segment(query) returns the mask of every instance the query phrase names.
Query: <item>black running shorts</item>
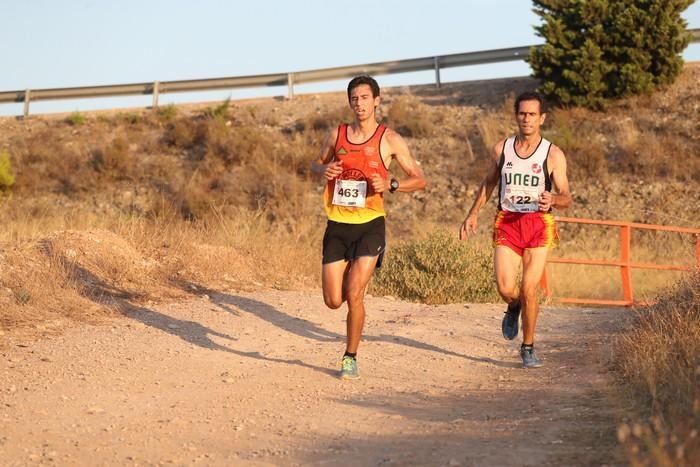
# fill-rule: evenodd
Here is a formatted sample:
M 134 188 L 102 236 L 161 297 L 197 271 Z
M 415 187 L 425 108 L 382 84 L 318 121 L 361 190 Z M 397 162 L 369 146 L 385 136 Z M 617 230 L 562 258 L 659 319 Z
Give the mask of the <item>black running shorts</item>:
M 329 219 L 323 240 L 323 264 L 331 263 L 342 260 L 350 261 L 363 256 L 379 256 L 376 267 L 380 267 L 385 247 L 385 218 L 381 216 L 366 223 L 359 224 L 338 223 Z

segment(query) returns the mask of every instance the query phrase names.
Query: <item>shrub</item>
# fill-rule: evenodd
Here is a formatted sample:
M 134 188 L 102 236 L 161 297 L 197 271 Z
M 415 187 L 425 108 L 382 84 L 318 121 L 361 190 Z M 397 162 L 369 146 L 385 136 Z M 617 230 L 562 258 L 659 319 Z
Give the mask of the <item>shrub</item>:
M 92 152 L 92 158 L 90 162 L 94 170 L 99 173 L 110 177 L 114 179 L 127 179 L 131 177 L 131 172 L 133 171 L 134 159 L 128 148 L 128 142 L 123 138 L 115 138 L 108 146 L 103 149 L 97 149 Z
M 163 142 L 167 145 L 182 149 L 191 149 L 196 143 L 196 137 L 194 125 L 188 120 L 182 118 L 168 124 L 165 132 L 163 136 Z
M 133 125 L 137 124 L 141 122 L 142 118 L 140 114 L 135 112 L 131 112 L 127 114 L 126 114 L 125 118 L 127 122 Z
M 72 126 L 80 126 L 86 123 L 87 119 L 86 116 L 77 111 L 75 112 L 74 112 L 66 118 L 65 122 Z
M 15 176 L 13 172 L 10 157 L 8 151 L 0 151 L 0 191 L 5 191 L 9 189 L 14 185 L 15 181 Z
M 174 119 L 177 115 L 177 107 L 171 103 L 158 109 L 158 116 L 165 120 L 170 120 Z
M 680 15 L 693 0 L 599 0 L 592 2 L 576 0 L 535 0 L 535 12 L 544 19 L 544 24 L 535 28 L 537 33 L 546 40 L 544 47 L 531 49 L 528 60 L 536 77 L 543 81 L 541 90 L 546 96 L 560 103 L 602 109 L 607 100 L 650 92 L 660 86 L 672 83 L 681 72 L 683 62 L 680 54 L 689 43 L 690 36 L 686 29 L 687 23 Z
M 223 119 L 227 119 L 230 106 L 231 97 L 230 96 L 224 101 L 218 105 L 213 108 L 207 108 L 204 115 L 210 118 Z
M 387 115 L 388 124 L 393 127 L 396 131 L 405 136 L 420 138 L 428 137 L 433 134 L 435 127 L 427 110 L 423 106 L 411 101 L 410 103 L 409 98 L 401 96 L 395 99 L 390 106 Z
M 425 239 L 401 244 L 394 248 L 387 250 L 385 261 L 379 270 L 372 285 L 372 294 L 389 295 L 406 300 L 417 301 L 432 304 L 463 302 L 491 302 L 499 300 L 492 277 L 492 268 L 491 249 L 471 242 L 462 242 L 446 231 L 436 230 Z

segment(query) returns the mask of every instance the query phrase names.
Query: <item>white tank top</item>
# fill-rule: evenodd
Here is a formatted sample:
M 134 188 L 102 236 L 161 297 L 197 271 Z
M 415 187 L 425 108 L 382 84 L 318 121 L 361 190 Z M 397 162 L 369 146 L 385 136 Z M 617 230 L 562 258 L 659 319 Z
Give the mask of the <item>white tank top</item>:
M 524 158 L 517 154 L 515 147 L 516 136 L 506 139 L 499 163 L 500 175 L 500 188 L 499 209 L 507 211 L 524 213 L 538 211 L 538 197 L 542 192 L 551 190 L 551 182 L 546 160 L 552 143 L 542 137 L 535 151 L 528 157 Z

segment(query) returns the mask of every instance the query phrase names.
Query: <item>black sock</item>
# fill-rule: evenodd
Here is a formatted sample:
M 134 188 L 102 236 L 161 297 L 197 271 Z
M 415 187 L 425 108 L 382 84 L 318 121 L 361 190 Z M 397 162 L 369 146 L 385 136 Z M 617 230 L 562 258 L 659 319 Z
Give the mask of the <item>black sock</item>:
M 354 359 L 356 359 L 356 357 L 357 353 L 355 352 L 356 353 L 351 353 L 346 351 L 344 354 L 344 356 L 348 356 Z
M 524 344 L 524 342 L 521 346 L 521 349 L 526 350 L 532 350 L 534 347 L 534 343 L 532 344 Z

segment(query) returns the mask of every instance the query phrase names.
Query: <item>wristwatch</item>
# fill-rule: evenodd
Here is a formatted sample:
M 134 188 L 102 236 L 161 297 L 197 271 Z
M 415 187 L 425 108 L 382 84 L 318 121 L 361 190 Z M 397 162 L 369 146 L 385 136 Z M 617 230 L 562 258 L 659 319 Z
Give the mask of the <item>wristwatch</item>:
M 399 187 L 399 181 L 394 178 L 392 178 L 390 182 L 389 192 L 392 193 L 394 193 Z

